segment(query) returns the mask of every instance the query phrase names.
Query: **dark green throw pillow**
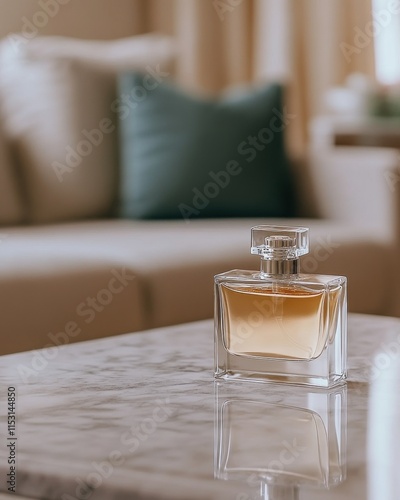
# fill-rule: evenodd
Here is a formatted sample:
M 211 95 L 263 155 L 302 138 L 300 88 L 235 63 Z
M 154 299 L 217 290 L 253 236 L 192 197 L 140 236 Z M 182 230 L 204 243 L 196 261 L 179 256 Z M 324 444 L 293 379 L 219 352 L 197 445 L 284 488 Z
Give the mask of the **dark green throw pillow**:
M 151 219 L 182 218 L 187 219 L 211 217 L 242 217 L 259 216 L 282 217 L 292 215 L 291 179 L 288 162 L 284 148 L 284 130 L 291 120 L 291 115 L 285 113 L 282 103 L 282 90 L 279 85 L 271 84 L 259 89 L 231 95 L 219 100 L 205 100 L 189 96 L 168 83 L 153 84 L 147 91 L 145 76 L 134 73 L 122 75 L 119 80 L 120 95 L 123 103 L 119 107 L 122 154 L 120 205 L 120 215 L 129 218 Z

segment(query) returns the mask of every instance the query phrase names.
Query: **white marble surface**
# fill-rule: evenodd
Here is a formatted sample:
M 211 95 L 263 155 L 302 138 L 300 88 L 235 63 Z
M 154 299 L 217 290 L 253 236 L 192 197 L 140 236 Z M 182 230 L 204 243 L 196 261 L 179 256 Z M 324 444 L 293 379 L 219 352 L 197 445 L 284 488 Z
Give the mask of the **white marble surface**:
M 214 420 L 215 392 L 213 376 L 213 327 L 210 321 L 59 347 L 48 353 L 53 358 L 47 361 L 42 352 L 30 352 L 6 356 L 0 359 L 0 491 L 6 493 L 7 456 L 6 388 L 13 385 L 17 391 L 17 495 L 45 499 L 131 499 L 252 500 L 257 495 L 246 483 L 214 479 Z M 400 435 L 394 423 L 400 421 L 399 382 L 400 320 L 373 316 L 349 315 L 349 376 L 347 395 L 347 479 L 331 490 L 300 488 L 298 496 L 301 500 L 330 499 L 377 500 L 376 491 L 385 491 L 384 500 L 400 498 L 397 466 L 400 458 Z M 236 391 L 251 399 L 251 395 L 280 393 L 266 384 L 240 383 Z M 104 467 L 99 474 L 99 463 Z

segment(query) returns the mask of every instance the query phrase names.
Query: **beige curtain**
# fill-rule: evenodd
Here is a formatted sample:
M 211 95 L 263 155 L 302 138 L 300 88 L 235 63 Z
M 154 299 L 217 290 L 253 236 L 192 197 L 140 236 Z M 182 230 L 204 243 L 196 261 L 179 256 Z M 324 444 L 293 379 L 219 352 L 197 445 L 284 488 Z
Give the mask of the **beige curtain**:
M 137 14 L 135 22 L 138 31 L 157 31 L 177 36 L 180 53 L 177 70 L 178 81 L 188 89 L 214 94 L 229 85 L 263 81 L 278 80 L 286 83 L 288 112 L 298 115 L 288 130 L 290 147 L 294 153 L 302 153 L 307 140 L 307 123 L 310 117 L 323 111 L 322 97 L 328 87 L 342 83 L 350 72 L 359 71 L 374 75 L 373 39 L 363 41 L 363 49 L 357 49 L 356 32 L 364 31 L 371 18 L 371 0 L 134 0 Z M 345 57 L 343 44 L 356 47 L 358 52 Z

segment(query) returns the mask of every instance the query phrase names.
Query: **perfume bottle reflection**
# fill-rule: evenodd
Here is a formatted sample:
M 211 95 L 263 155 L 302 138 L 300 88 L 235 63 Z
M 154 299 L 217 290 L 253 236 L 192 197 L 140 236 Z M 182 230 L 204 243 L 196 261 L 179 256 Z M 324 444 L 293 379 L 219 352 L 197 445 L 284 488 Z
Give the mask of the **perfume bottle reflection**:
M 298 489 L 309 487 L 327 489 L 342 482 L 346 475 L 346 442 L 347 408 L 346 404 L 347 388 L 343 386 L 330 391 L 297 387 L 285 388 L 269 384 L 268 391 L 261 391 L 258 384 L 249 392 L 249 385 L 215 382 L 216 396 L 215 445 L 215 475 L 217 479 L 242 481 L 243 485 L 242 499 L 291 500 L 298 498 Z M 251 496 L 245 492 L 251 491 Z

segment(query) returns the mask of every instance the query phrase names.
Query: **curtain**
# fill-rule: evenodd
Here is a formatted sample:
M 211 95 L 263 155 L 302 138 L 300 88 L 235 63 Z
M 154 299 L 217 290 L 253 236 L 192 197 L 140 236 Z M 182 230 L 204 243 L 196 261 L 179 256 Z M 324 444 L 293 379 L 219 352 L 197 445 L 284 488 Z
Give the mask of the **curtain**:
M 323 111 L 323 94 L 329 87 L 343 83 L 348 74 L 358 71 L 374 76 L 373 38 L 368 27 L 372 17 L 370 0 L 133 0 L 137 5 L 135 24 L 137 31 L 156 31 L 173 35 L 177 38 L 179 49 L 177 68 L 177 81 L 187 88 L 199 92 L 215 94 L 230 85 L 276 80 L 284 83 L 287 89 L 286 100 L 288 113 L 297 114 L 287 131 L 289 146 L 294 153 L 302 153 L 307 141 L 307 124 L 310 117 Z M 361 44 L 359 37 L 360 33 L 365 33 Z

